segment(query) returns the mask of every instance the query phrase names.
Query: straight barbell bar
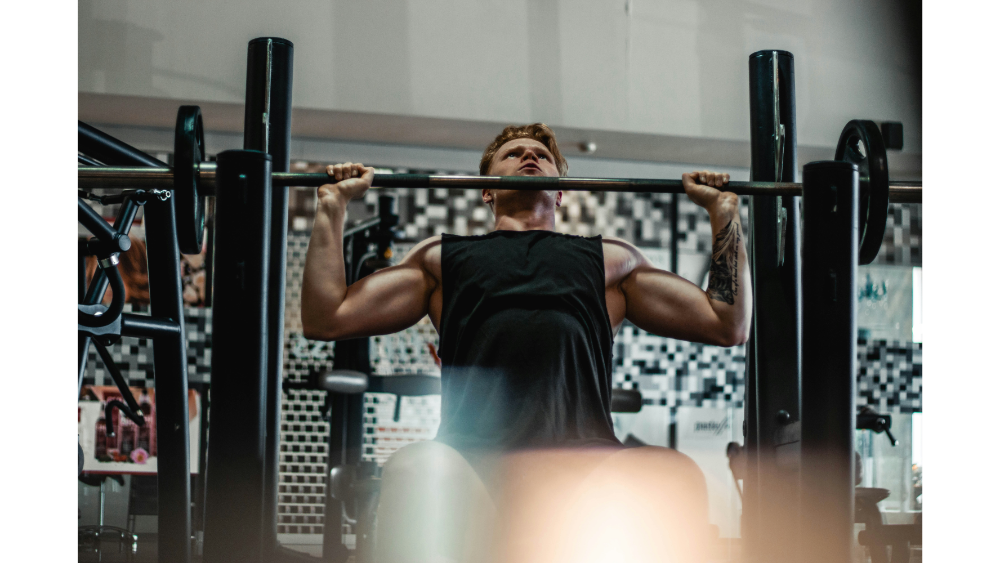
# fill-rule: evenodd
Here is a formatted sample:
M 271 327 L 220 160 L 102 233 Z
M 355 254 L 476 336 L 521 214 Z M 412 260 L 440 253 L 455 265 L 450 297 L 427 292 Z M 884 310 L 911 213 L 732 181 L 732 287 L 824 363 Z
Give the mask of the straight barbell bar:
M 682 181 L 670 179 L 624 179 L 563 177 L 390 174 L 375 173 L 373 188 L 424 188 L 546 190 L 646 193 L 684 193 Z M 171 189 L 174 184 L 174 170 L 169 168 L 123 167 L 78 167 L 79 188 L 154 188 Z M 740 195 L 801 196 L 802 183 L 730 181 L 725 190 Z M 325 173 L 303 173 L 280 172 L 272 174 L 272 185 L 278 187 L 289 186 L 316 187 L 335 182 Z M 920 203 L 922 199 L 922 182 L 896 181 L 889 184 L 889 199 L 898 203 Z M 198 171 L 200 195 L 214 195 L 216 170 L 214 163 L 201 163 Z M 866 190 L 867 178 L 861 178 L 861 190 Z
M 178 242 L 183 253 L 201 252 L 205 223 L 204 196 L 214 194 L 216 169 L 213 163 L 205 162 L 204 137 L 200 109 L 196 106 L 180 106 L 175 132 L 175 168 L 80 167 L 78 175 L 79 186 L 85 188 L 136 187 L 173 189 L 177 211 Z M 869 120 L 851 120 L 843 130 L 833 158 L 857 165 L 859 177 L 859 263 L 868 264 L 875 260 L 883 241 L 890 201 L 901 203 L 920 203 L 923 199 L 921 182 L 890 182 L 885 149 L 878 126 Z M 386 188 L 424 188 L 550 190 L 680 194 L 685 191 L 680 180 L 547 177 L 448 176 L 444 175 L 376 174 L 372 186 Z M 727 190 L 742 195 L 773 196 L 802 194 L 802 184 L 781 182 L 734 182 L 727 184 Z M 314 187 L 332 182 L 325 173 L 272 173 L 271 184 L 280 187 L 295 186 Z

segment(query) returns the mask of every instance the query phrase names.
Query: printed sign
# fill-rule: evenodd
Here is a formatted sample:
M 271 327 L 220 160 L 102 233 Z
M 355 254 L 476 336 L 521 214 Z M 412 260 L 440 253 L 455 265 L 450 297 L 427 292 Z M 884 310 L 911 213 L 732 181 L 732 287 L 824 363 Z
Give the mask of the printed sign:
M 676 417 L 677 431 L 677 450 L 692 458 L 704 474 L 708 490 L 710 522 L 718 526 L 720 538 L 740 538 L 739 516 L 741 509 L 740 498 L 729 465 L 726 449 L 729 442 L 744 443 L 742 435 L 743 409 L 725 408 L 678 407 Z
M 101 473 L 153 474 L 157 472 L 158 447 L 157 447 L 155 390 L 150 388 L 129 388 L 143 415 L 143 425 L 138 425 L 114 407 L 110 412 L 110 434 L 105 410 L 108 403 L 116 400 L 124 403 L 121 393 L 116 386 L 84 386 L 78 405 L 78 431 L 80 444 L 84 452 L 84 472 Z M 189 389 L 188 396 L 191 473 L 197 473 L 200 432 L 200 397 L 196 391 Z
M 719 420 L 697 420 L 693 421 L 693 430 L 687 435 L 691 437 L 719 438 L 723 436 L 727 441 L 730 437 L 731 423 L 730 421 L 731 415 L 726 411 Z

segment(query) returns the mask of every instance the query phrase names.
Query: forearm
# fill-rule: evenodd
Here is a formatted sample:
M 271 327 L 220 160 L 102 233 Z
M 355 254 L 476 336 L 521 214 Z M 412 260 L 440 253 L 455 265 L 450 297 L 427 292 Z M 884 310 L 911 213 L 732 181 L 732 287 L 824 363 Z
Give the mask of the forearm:
M 344 224 L 346 216 L 346 203 L 338 198 L 328 197 L 321 200 L 317 208 L 316 216 L 307 252 L 303 276 L 301 317 L 305 334 L 317 334 L 323 330 L 324 322 L 334 314 L 343 302 L 347 293 L 347 289 L 343 245 Z
M 709 282 L 707 292 L 712 307 L 728 332 L 726 340 L 741 345 L 748 338 L 752 307 L 752 293 L 750 281 L 750 271 L 739 212 L 739 197 L 731 193 L 725 193 L 708 209 L 712 228 L 713 245 L 709 273 Z

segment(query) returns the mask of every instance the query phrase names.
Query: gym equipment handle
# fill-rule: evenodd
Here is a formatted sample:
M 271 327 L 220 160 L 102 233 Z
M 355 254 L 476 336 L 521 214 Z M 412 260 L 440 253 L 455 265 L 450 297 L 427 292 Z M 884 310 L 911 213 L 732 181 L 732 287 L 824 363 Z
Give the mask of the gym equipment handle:
M 603 178 L 436 175 L 414 174 L 375 174 L 373 187 L 390 188 L 431 188 L 540 190 L 589 191 L 646 193 L 684 193 L 682 180 L 666 179 L 609 179 Z M 80 188 L 113 188 L 136 187 L 172 189 L 174 173 L 172 168 L 125 167 L 78 167 L 78 183 Z M 755 182 L 733 181 L 727 185 L 727 191 L 742 195 L 802 195 L 802 184 L 787 182 Z M 295 186 L 309 186 L 316 187 L 332 182 L 326 173 L 290 173 L 274 172 L 272 176 L 272 185 L 276 187 Z M 889 183 L 890 201 L 901 203 L 922 203 L 922 182 L 898 181 Z M 200 186 L 208 194 L 214 193 L 215 184 L 215 164 L 201 164 L 199 174 Z M 861 179 L 864 191 L 867 179 Z

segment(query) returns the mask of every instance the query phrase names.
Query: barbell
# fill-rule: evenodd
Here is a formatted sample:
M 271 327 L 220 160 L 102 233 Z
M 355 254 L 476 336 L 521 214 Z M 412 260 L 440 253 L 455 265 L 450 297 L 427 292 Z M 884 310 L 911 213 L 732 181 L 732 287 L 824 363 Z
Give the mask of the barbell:
M 679 194 L 685 193 L 681 180 L 663 179 L 491 176 L 375 173 L 372 188 L 436 188 L 585 191 Z M 78 167 L 79 188 L 94 188 L 157 187 L 169 189 L 174 183 L 174 168 L 100 166 L 102 167 Z M 725 190 L 739 195 L 800 196 L 802 192 L 802 183 L 778 182 L 729 181 Z M 294 186 L 313 187 L 335 183 L 326 173 L 312 173 L 274 172 L 272 176 L 272 185 L 276 187 Z M 921 182 L 897 181 L 889 184 L 889 200 L 899 203 L 921 203 Z M 216 184 L 216 165 L 210 161 L 200 164 L 198 172 L 200 195 L 214 195 Z
M 78 168 L 78 184 L 80 188 L 151 188 L 174 189 L 178 211 L 178 239 L 183 253 L 200 253 L 204 227 L 204 196 L 214 195 L 216 184 L 216 164 L 204 161 L 204 142 L 200 110 L 195 106 L 181 106 L 175 131 L 174 168 L 82 166 Z M 889 182 L 884 145 L 877 125 L 872 121 L 854 120 L 847 124 L 838 143 L 836 158 L 858 165 L 860 178 L 859 227 L 859 261 L 863 264 L 871 263 L 877 254 L 884 234 L 889 202 L 918 203 L 922 201 L 922 182 Z M 545 190 L 681 194 L 685 191 L 681 180 L 665 179 L 492 176 L 413 174 L 384 174 L 376 173 L 372 188 L 418 188 Z M 725 189 L 739 195 L 762 196 L 802 196 L 802 184 L 789 182 L 760 182 L 730 181 Z M 273 187 L 316 187 L 333 182 L 326 173 L 274 172 L 271 179 Z

